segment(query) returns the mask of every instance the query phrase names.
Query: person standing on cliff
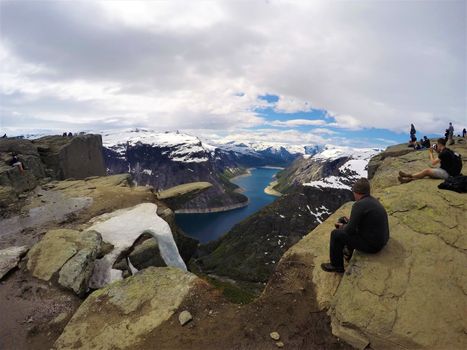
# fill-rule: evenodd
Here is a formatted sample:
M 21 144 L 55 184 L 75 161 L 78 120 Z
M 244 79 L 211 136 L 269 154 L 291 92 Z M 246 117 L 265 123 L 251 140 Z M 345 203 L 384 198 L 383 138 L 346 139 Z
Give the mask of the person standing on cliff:
M 336 229 L 331 232 L 330 245 L 330 263 L 324 263 L 320 265 L 324 271 L 342 273 L 345 271 L 344 266 L 344 248 L 347 248 L 347 254 L 350 258 L 354 249 L 367 253 L 374 254 L 382 250 L 389 240 L 389 228 L 387 212 L 380 202 L 370 194 L 370 182 L 365 178 L 361 178 L 352 186 L 355 202 L 352 208 L 350 217 L 345 224 L 341 219 L 336 225 Z
M 453 136 L 454 134 L 454 129 L 452 124 L 450 121 L 448 129 L 448 145 L 450 145 L 454 144 Z

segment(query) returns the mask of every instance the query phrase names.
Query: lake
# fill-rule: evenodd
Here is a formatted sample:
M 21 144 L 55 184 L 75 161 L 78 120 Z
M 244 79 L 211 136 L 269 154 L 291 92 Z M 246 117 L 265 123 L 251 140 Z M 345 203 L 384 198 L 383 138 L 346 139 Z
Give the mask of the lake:
M 204 243 L 217 239 L 226 233 L 236 224 L 267 205 L 273 202 L 277 197 L 264 193 L 264 188 L 266 188 L 273 179 L 274 175 L 280 170 L 273 168 L 252 168 L 250 176 L 241 176 L 230 180 L 239 186 L 244 190 L 243 194 L 249 198 L 249 205 L 245 207 L 225 212 L 196 214 L 176 214 L 176 221 L 186 234 Z

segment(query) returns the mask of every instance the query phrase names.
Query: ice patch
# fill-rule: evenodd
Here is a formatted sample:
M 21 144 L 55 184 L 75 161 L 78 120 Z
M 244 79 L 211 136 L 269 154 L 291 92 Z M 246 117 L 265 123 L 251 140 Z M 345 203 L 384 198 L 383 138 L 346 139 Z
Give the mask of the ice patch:
M 132 246 L 136 239 L 143 233 L 149 233 L 157 240 L 161 256 L 168 266 L 176 267 L 186 271 L 186 266 L 180 255 L 168 223 L 166 222 L 157 215 L 157 205 L 150 203 L 143 203 L 131 208 L 118 210 L 109 214 L 104 214 L 92 220 L 95 223 L 87 230 L 95 230 L 101 234 L 103 241 L 107 242 L 113 245 L 114 249 L 109 253 L 100 259 L 96 260 L 92 278 L 90 282 L 90 288 L 100 288 L 113 281 L 122 279 L 122 271 L 113 269 L 113 265 L 121 253 Z

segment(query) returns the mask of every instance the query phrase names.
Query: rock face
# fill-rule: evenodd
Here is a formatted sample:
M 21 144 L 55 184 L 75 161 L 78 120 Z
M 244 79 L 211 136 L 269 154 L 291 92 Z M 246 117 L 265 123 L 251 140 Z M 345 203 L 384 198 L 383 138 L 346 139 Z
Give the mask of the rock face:
M 350 213 L 351 203 L 344 205 L 324 222 L 285 253 L 277 269 L 278 273 L 286 276 L 290 262 L 300 262 L 306 270 L 310 271 L 318 305 L 329 313 L 334 334 L 355 347 L 362 349 L 369 345 L 373 349 L 441 348 L 462 349 L 467 347 L 465 312 L 467 308 L 467 276 L 464 272 L 467 261 L 467 240 L 463 229 L 467 200 L 465 194 L 437 189 L 440 180 L 424 179 L 401 185 L 394 180 L 399 170 L 411 172 L 427 166 L 427 152 L 411 152 L 407 154 L 378 157 L 378 166 L 372 181 L 373 191 L 388 211 L 391 236 L 387 246 L 378 254 L 370 255 L 356 252 L 347 267 L 344 275 L 325 273 L 318 266 L 329 259 L 329 233 L 334 229 L 333 224 L 339 217 Z M 464 145 L 451 147 L 465 156 L 467 149 Z M 268 288 L 276 288 L 272 283 Z
M 101 248 L 101 238 L 99 234 L 93 231 L 81 232 L 74 230 L 64 229 L 50 230 L 40 242 L 31 248 L 27 256 L 28 257 L 27 268 L 31 272 L 34 277 L 48 281 L 59 274 L 58 283 L 64 287 L 71 289 L 78 294 L 83 294 L 87 289 L 89 280 L 91 276 L 94 266 L 94 260 L 99 253 Z
M 81 135 L 72 137 L 52 136 L 47 136 L 33 141 L 41 156 L 42 161 L 50 171 L 50 175 L 54 178 L 60 180 L 71 178 L 78 179 L 82 179 L 92 176 L 104 176 L 106 172 L 102 150 L 102 140 L 101 135 Z
M 56 349 L 98 348 L 103 349 L 126 349 L 134 347 L 140 342 L 152 331 L 171 317 L 197 283 L 204 283 L 194 275 L 174 268 L 159 268 L 151 267 L 129 278 L 112 284 L 91 294 L 80 307 L 66 327 L 62 334 L 55 344 Z
M 11 270 L 16 267 L 22 255 L 26 253 L 28 248 L 25 246 L 16 246 L 0 250 L 0 280 Z

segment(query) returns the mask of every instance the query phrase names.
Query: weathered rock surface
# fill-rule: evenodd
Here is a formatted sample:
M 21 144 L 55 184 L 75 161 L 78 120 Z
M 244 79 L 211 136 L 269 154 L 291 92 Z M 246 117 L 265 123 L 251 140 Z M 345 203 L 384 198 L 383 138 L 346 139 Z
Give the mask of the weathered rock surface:
M 310 269 L 318 304 L 323 309 L 328 311 L 331 317 L 333 333 L 355 347 L 363 349 L 368 345 L 374 349 L 440 348 L 463 349 L 467 347 L 465 310 L 467 310 L 467 276 L 464 271 L 467 264 L 467 240 L 464 229 L 467 195 L 436 188 L 441 180 L 424 179 L 401 185 L 394 181 L 399 170 L 415 171 L 427 166 L 427 152 L 412 152 L 403 155 L 386 157 L 380 163 L 372 181 L 375 194 L 388 211 L 391 235 L 388 245 L 378 254 L 370 255 L 356 252 L 343 275 L 325 273 L 319 267 L 322 262 L 327 262 L 329 258 L 329 235 L 333 228 L 333 224 L 340 216 L 349 214 L 351 207 L 350 203 L 343 206 L 297 244 L 287 251 L 278 267 L 278 273 L 287 275 L 287 264 L 299 261 L 305 269 Z M 460 152 L 465 158 L 467 154 L 465 146 L 455 145 L 453 149 Z
M 91 294 L 80 307 L 67 325 L 62 334 L 55 344 L 56 349 L 127 349 L 135 346 L 140 342 L 151 332 L 171 317 L 197 283 L 204 283 L 193 274 L 174 268 L 160 268 L 150 267 L 129 278 L 112 284 Z
M 16 267 L 21 257 L 26 253 L 28 248 L 25 246 L 16 246 L 0 250 L 0 280 L 11 270 Z
M 165 190 L 158 193 L 157 198 L 164 201 L 173 211 L 180 208 L 187 202 L 193 199 L 200 193 L 214 186 L 208 182 L 194 182 L 176 186 Z
M 101 238 L 99 234 L 93 231 L 81 232 L 75 230 L 65 229 L 50 230 L 39 243 L 32 247 L 27 256 L 28 257 L 27 268 L 31 272 L 34 277 L 47 281 L 51 280 L 53 276 L 59 275 L 58 282 L 63 286 L 71 289 L 78 294 L 82 294 L 87 290 L 88 284 L 94 265 L 94 259 L 100 251 L 101 243 Z
M 162 267 L 167 266 L 165 262 L 161 256 L 158 244 L 156 239 L 151 238 L 146 240 L 141 244 L 135 247 L 129 255 L 130 262 L 139 270 L 146 268 L 150 266 L 158 267 Z
M 43 137 L 34 141 L 41 156 L 41 158 L 46 167 L 52 171 L 52 177 L 59 180 L 70 178 L 79 179 L 83 179 L 90 176 L 102 176 L 106 174 L 102 149 L 102 139 L 101 135 L 86 134 L 72 137 L 52 136 Z

